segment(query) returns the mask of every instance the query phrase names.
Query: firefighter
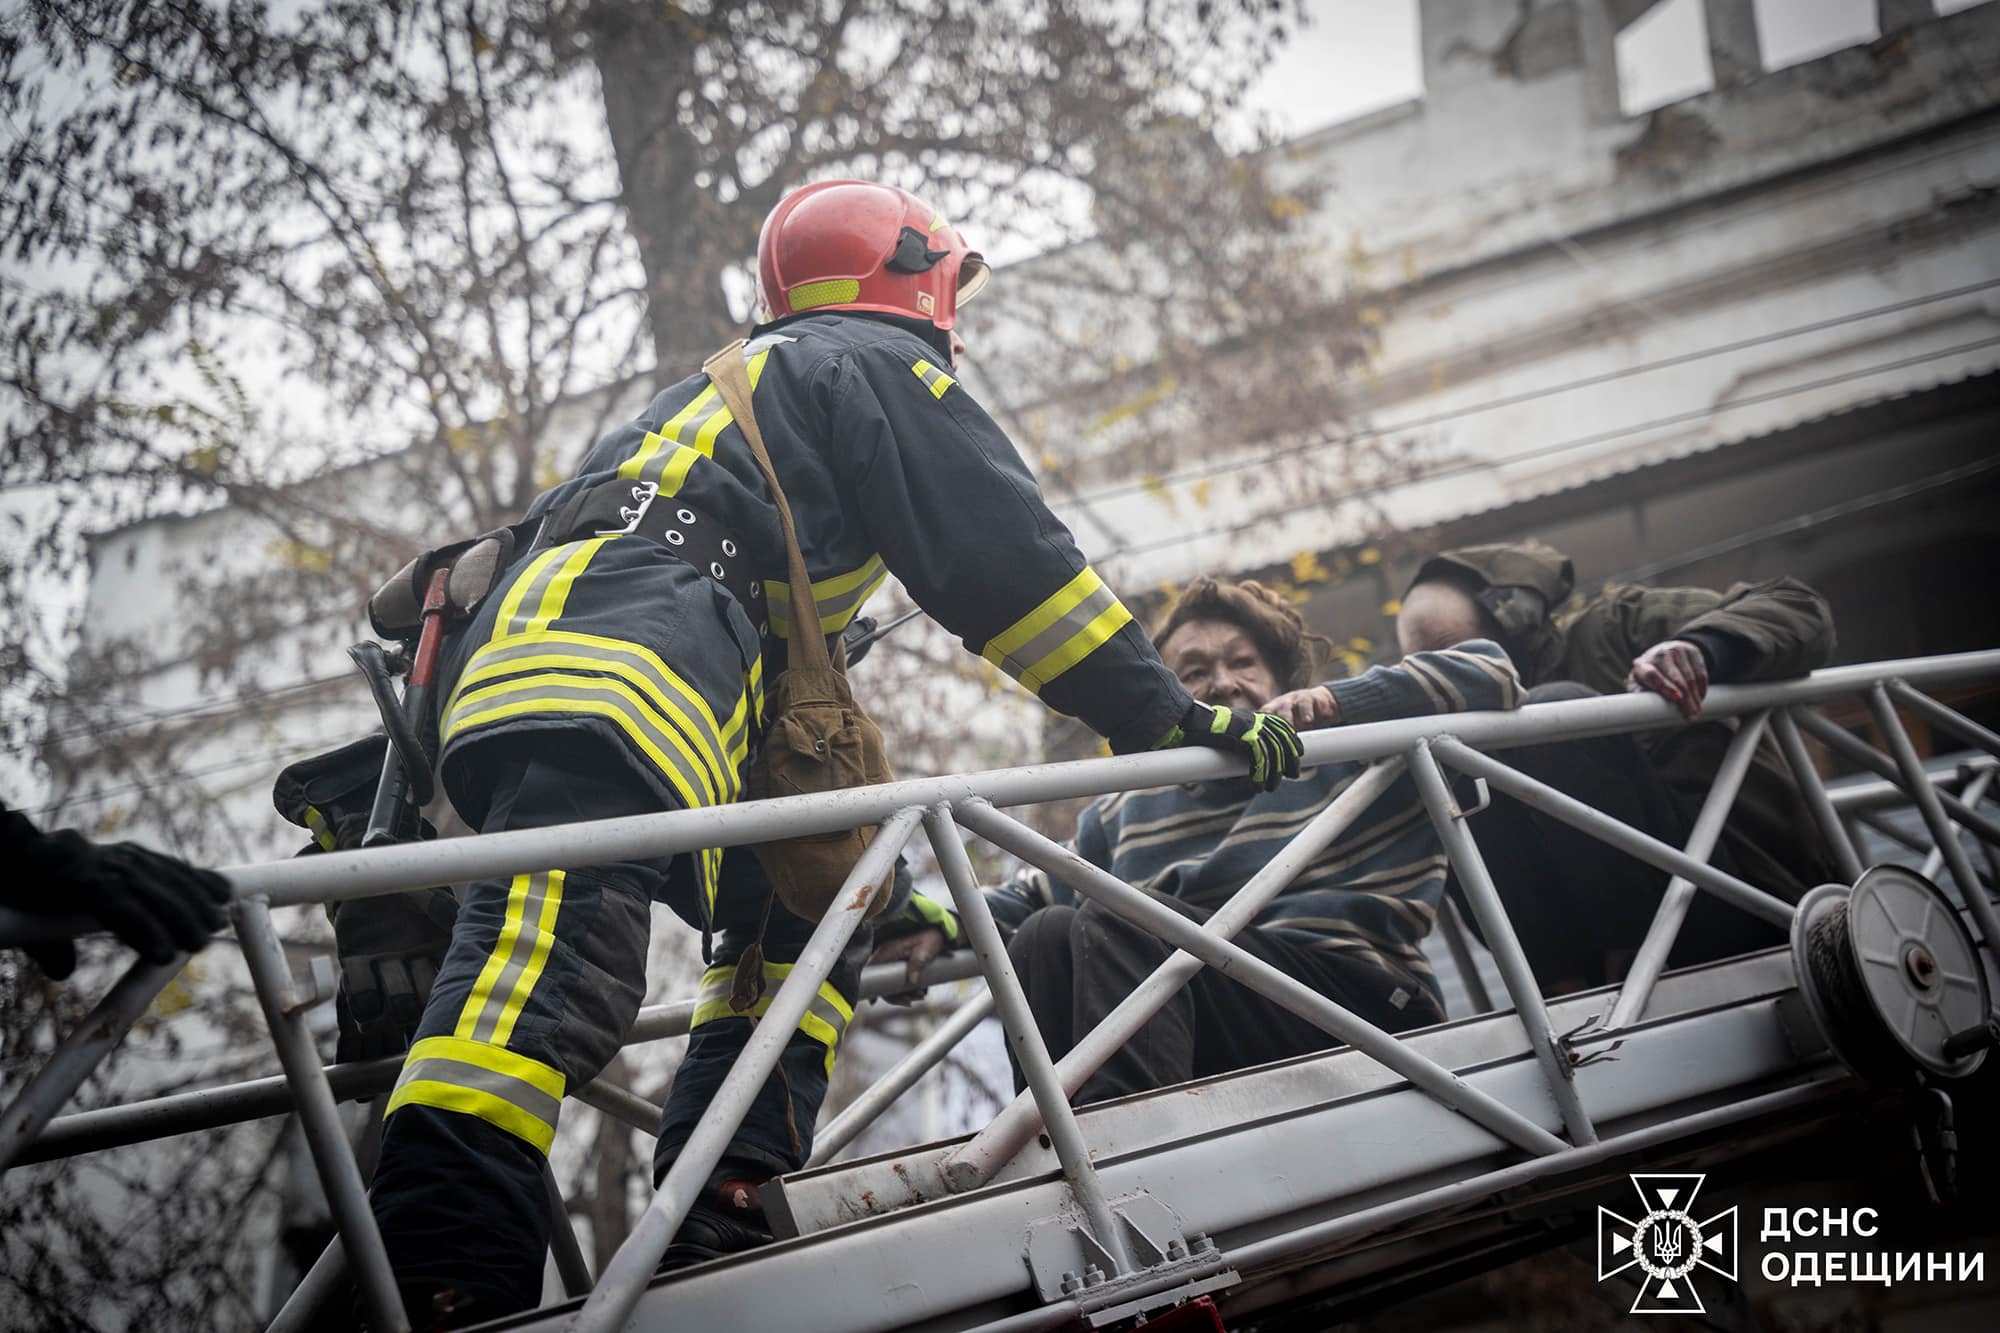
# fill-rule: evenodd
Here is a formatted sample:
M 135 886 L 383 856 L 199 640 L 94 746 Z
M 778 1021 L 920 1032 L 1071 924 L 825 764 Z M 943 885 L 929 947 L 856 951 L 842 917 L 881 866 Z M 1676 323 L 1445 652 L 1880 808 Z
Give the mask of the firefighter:
M 836 637 L 892 572 L 930 615 L 1056 710 L 1083 719 L 1121 753 L 1194 742 L 1247 758 L 1253 778 L 1268 786 L 1297 771 L 1298 737 L 1281 718 L 1197 703 L 1166 668 L 1133 617 L 1083 557 L 1004 435 L 951 373 L 956 306 L 986 285 L 989 268 L 943 215 L 904 190 L 845 179 L 808 185 L 783 199 L 764 223 L 757 256 L 763 322 L 744 348 L 757 417 L 791 507 L 824 632 Z M 575 473 L 529 506 L 541 533 L 443 651 L 439 772 L 457 811 L 485 832 L 733 802 L 759 730 L 763 686 L 781 667 L 791 620 L 779 515 L 751 451 L 711 382 L 699 373 L 663 391 L 638 419 L 600 439 Z M 642 997 L 650 903 L 661 900 L 703 933 L 709 967 L 657 1140 L 655 1180 L 672 1164 L 814 925 L 784 911 L 748 852 L 712 850 L 659 860 L 550 868 L 469 886 L 389 1109 L 372 1203 L 417 1326 L 447 1327 L 538 1304 L 550 1219 L 540 1177 L 564 1094 L 593 1077 L 616 1051 Z M 855 994 L 852 964 L 823 985 L 668 1256 L 691 1261 L 767 1240 L 756 1187 L 801 1163 Z M 761 932 L 765 996 L 749 1014 L 729 1006 L 736 968 Z

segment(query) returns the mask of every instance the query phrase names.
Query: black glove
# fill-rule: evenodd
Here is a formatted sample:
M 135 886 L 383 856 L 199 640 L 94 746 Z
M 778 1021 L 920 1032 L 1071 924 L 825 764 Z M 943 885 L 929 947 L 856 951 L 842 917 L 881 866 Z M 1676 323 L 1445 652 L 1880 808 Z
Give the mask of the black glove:
M 458 902 L 448 888 L 431 888 L 333 904 L 327 909 L 334 926 L 339 979 L 336 1007 L 339 1030 L 336 1059 L 349 1061 L 401 1053 L 416 1027 L 451 938 Z M 310 830 L 315 838 L 299 855 L 361 847 L 382 765 L 385 740 L 378 732 L 336 750 L 297 762 L 281 772 L 274 786 L 274 805 L 288 820 Z M 420 819 L 420 839 L 435 837 L 433 826 Z
M 43 835 L 23 814 L 0 809 L 0 846 L 10 870 L 0 881 L 0 901 L 17 910 L 46 915 L 79 913 L 93 916 L 150 963 L 169 963 L 178 953 L 198 951 L 224 923 L 232 894 L 228 882 L 215 873 L 131 843 L 96 845 L 71 829 Z M 27 946 L 26 951 L 52 980 L 66 977 L 75 969 L 75 947 L 67 940 Z
M 450 940 L 458 903 L 449 889 L 430 888 L 333 904 L 330 910 L 335 931 L 339 978 L 336 1008 L 339 1030 L 335 1059 L 346 1062 L 402 1053 L 416 1029 Z
M 1239 709 L 1221 709 L 1198 702 L 1192 703 L 1178 726 L 1153 748 L 1160 749 L 1181 745 L 1199 745 L 1250 759 L 1250 779 L 1265 791 L 1274 790 L 1282 779 L 1298 776 L 1302 745 L 1296 731 L 1287 721 L 1275 715 Z

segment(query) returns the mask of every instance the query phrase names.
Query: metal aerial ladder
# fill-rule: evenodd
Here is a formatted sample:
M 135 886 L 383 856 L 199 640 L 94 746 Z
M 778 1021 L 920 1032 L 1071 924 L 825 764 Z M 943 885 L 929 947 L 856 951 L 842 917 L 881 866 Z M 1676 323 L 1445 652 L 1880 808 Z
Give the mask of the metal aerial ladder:
M 1190 1315 L 1234 1325 L 1450 1252 L 1495 1252 L 1508 1209 L 1658 1160 L 1700 1161 L 1807 1134 L 1888 1088 L 1970 1075 L 1993 1043 L 1995 909 L 1962 836 L 2000 848 L 2000 822 L 1980 807 L 2000 756 L 2000 737 L 1923 692 L 2000 679 L 2000 650 L 1822 670 L 1800 681 L 1712 690 L 1703 717 L 1735 719 L 1736 732 L 1685 847 L 1667 845 L 1540 784 L 1504 762 L 1509 746 L 1672 726 L 1679 717 L 1662 699 L 1640 694 L 1309 732 L 1305 762 L 1365 761 L 1369 768 L 1205 924 L 1194 924 L 1002 812 L 1009 807 L 1228 775 L 1231 761 L 1196 749 L 912 781 L 840 793 L 346 853 L 233 869 L 237 931 L 285 1070 L 282 1077 L 51 1119 L 83 1077 L 177 969 L 136 965 L 0 1116 L 0 1166 L 297 1109 L 341 1233 L 272 1326 L 295 1329 L 351 1274 L 378 1327 L 401 1327 L 401 1310 L 334 1102 L 387 1089 L 397 1060 L 321 1068 L 270 921 L 270 908 L 506 874 L 548 863 L 623 859 L 880 823 L 880 831 L 622 1249 L 592 1276 L 558 1210 L 554 1255 L 572 1300 L 492 1327 L 593 1330 L 723 1327 L 940 1330 L 1131 1326 Z M 932 967 L 930 983 L 981 973 L 988 984 L 821 1132 L 814 1161 L 766 1189 L 779 1243 L 665 1277 L 654 1274 L 661 1255 L 820 983 L 861 921 L 873 884 L 922 825 L 973 947 Z M 1386 1033 L 1231 944 L 1230 937 L 1405 773 L 1413 782 L 1451 860 L 1507 992 L 1504 1007 L 1398 1037 Z M 1674 876 L 1622 986 L 1544 1001 L 1454 797 L 1448 770 L 1571 824 Z M 1043 1048 L 965 850 L 967 831 L 1044 870 L 1177 947 L 1176 953 L 1060 1062 Z M 1066 1097 L 1202 966 L 1213 966 L 1324 1029 L 1334 1050 L 1074 1110 Z M 828 1161 L 987 1015 L 997 1011 L 1029 1088 L 975 1136 L 846 1163 Z M 1784 753 L 1842 878 L 1793 906 L 1707 863 L 1756 748 L 1768 731 Z M 1697 891 L 1791 929 L 1792 946 L 1666 974 L 1664 962 Z M 1895 829 L 1951 891 L 1895 865 L 1863 869 L 1854 832 L 1887 799 L 1911 803 L 1929 840 Z M 1897 715 L 1900 707 L 1980 752 L 1966 765 L 1927 769 Z M 649 1131 L 659 1108 L 601 1080 L 571 1095 Z M 1860 695 L 1887 748 L 1879 750 L 1814 712 L 1815 705 Z M 1875 780 L 1831 794 L 1807 754 L 1808 734 Z M 630 1042 L 686 1031 L 691 1002 L 643 1010 Z M 905 988 L 898 964 L 865 974 L 863 996 Z M 0 916 L 0 940 L 27 938 L 30 922 Z

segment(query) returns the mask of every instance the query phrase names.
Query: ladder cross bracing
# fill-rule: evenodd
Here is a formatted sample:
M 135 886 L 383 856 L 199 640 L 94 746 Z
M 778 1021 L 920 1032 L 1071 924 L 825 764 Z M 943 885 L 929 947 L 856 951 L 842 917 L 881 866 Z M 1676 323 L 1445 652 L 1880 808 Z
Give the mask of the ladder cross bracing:
M 563 864 L 643 857 L 879 823 L 880 830 L 627 1242 L 593 1284 L 559 1208 L 555 1256 L 574 1302 L 495 1325 L 579 1330 L 719 1324 L 753 1310 L 761 1326 L 1018 1330 L 1131 1323 L 1199 1294 L 1244 1317 L 1494 1225 L 1482 1205 L 1607 1177 L 1633 1162 L 1793 1137 L 1877 1095 L 1836 1058 L 1855 1035 L 1821 1031 L 1826 980 L 1783 948 L 1668 974 L 1663 965 L 1693 894 L 1704 891 L 1775 922 L 1793 921 L 1793 907 L 1707 863 L 1754 746 L 1773 733 L 1844 877 L 1863 875 L 1853 828 L 1884 801 L 1908 800 L 1929 833 L 1927 868 L 1955 890 L 1934 928 L 1938 958 L 1977 958 L 1980 1005 L 1990 1004 L 2000 923 L 1962 832 L 2000 846 L 2000 822 L 1980 808 L 2000 756 L 2000 738 L 1924 692 L 2000 678 L 2000 650 L 1820 670 L 1804 680 L 1714 689 L 1702 715 L 1742 720 L 1686 847 L 1669 846 L 1555 792 L 1507 765 L 1510 746 L 1677 725 L 1673 707 L 1649 695 L 1579 700 L 1505 714 L 1456 714 L 1307 733 L 1305 763 L 1364 760 L 1372 767 L 1210 921 L 1197 926 L 1003 814 L 1004 807 L 1228 776 L 1232 761 L 1200 749 L 1092 760 L 230 868 L 237 931 L 284 1070 L 282 1077 L 58 1118 L 60 1107 L 178 968 L 135 964 L 0 1115 L 0 1166 L 297 1109 L 341 1234 L 272 1326 L 291 1329 L 351 1275 L 377 1328 L 407 1327 L 334 1101 L 385 1089 L 398 1061 L 322 1068 L 269 918 L 271 906 L 331 901 Z M 870 886 L 920 827 L 933 845 L 974 949 L 932 968 L 930 983 L 980 972 L 989 986 L 828 1127 L 814 1163 L 768 1188 L 779 1243 L 661 1279 L 656 1264 L 805 1007 L 864 916 Z M 1413 777 L 1500 968 L 1508 1007 L 1394 1037 L 1242 952 L 1229 938 L 1405 770 Z M 1546 1002 L 1538 992 L 1447 781 L 1447 768 L 1501 790 L 1674 875 L 1635 964 L 1621 986 Z M 965 855 L 965 830 L 1040 866 L 1181 949 L 1061 1062 L 1043 1049 Z M 1335 1050 L 1075 1110 L 1066 1097 L 1203 965 L 1227 965 L 1239 979 L 1323 1028 Z M 1030 1088 L 977 1135 L 843 1164 L 826 1161 L 991 1010 L 1007 1025 Z M 1984 753 L 1950 771 L 1926 768 L 1897 715 L 1900 706 Z M 1812 712 L 1814 704 L 1862 696 L 1887 747 L 1879 750 Z M 1807 734 L 1880 780 L 1831 794 L 1809 761 Z M 602 1080 L 572 1094 L 643 1129 L 656 1107 Z M 1910 1054 L 1932 1068 L 1967 1073 L 1984 1055 L 1979 1031 Z M 630 1042 L 686 1031 L 689 1003 L 643 1011 Z M 0 944 L 88 927 L 0 913 Z M 899 966 L 868 970 L 863 996 L 901 989 Z

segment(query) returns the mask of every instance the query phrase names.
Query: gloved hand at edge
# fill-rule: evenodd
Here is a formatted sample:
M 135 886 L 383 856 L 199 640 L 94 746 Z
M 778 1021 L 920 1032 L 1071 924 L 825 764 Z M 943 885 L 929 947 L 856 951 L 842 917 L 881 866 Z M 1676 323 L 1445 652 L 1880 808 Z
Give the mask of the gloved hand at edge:
M 1275 789 L 1283 779 L 1298 776 L 1302 746 L 1296 730 L 1280 716 L 1241 709 L 1224 709 L 1194 701 L 1178 725 L 1153 747 L 1157 750 L 1183 745 L 1198 745 L 1250 759 L 1250 779 L 1266 792 Z
M 0 881 L 0 903 L 30 914 L 90 914 L 148 962 L 164 964 L 180 953 L 198 951 L 224 923 L 232 894 L 228 881 L 213 872 L 132 843 L 96 844 L 69 828 L 44 834 L 23 814 L 0 807 L 0 854 L 9 868 Z M 75 946 L 67 940 L 27 946 L 25 950 L 51 979 L 64 979 L 75 969 Z

